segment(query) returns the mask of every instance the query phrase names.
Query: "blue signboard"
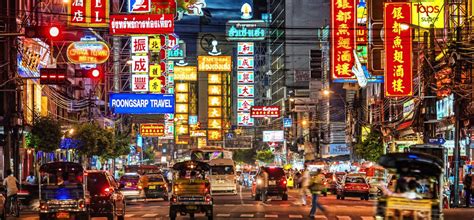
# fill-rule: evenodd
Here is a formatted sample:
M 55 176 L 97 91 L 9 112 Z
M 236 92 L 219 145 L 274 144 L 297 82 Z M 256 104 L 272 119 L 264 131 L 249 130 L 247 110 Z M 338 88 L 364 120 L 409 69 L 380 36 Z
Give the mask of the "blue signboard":
M 340 144 L 330 144 L 329 149 L 329 154 L 332 155 L 345 155 L 350 154 L 350 151 L 348 145 L 344 143 Z
M 168 94 L 144 94 L 122 93 L 111 93 L 109 99 L 109 106 L 113 113 L 126 114 L 157 114 L 174 113 L 174 105 L 175 107 L 174 99 L 174 95 Z
M 443 138 L 429 138 L 428 141 L 429 144 L 440 145 L 442 145 L 446 143 L 446 140 Z
M 291 128 L 292 126 L 292 119 L 290 118 L 284 118 L 283 121 L 283 127 L 286 128 Z

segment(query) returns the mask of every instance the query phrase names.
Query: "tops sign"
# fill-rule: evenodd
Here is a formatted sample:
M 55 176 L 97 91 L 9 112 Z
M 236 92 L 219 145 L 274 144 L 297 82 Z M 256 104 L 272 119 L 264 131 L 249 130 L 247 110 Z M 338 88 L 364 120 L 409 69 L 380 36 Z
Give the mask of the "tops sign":
M 138 14 L 136 15 L 112 15 L 110 18 L 110 33 L 113 35 L 119 35 L 142 34 L 159 34 L 174 33 L 174 15 L 170 14 L 157 15 L 149 14 Z
M 211 72 L 230 72 L 232 69 L 232 65 L 231 56 L 198 56 L 198 70 L 204 72 L 204 71 Z
M 113 113 L 126 114 L 157 114 L 174 113 L 174 95 L 154 94 L 145 94 L 123 93 L 111 93 L 109 101 L 109 106 Z
M 232 41 L 260 41 L 265 39 L 266 33 L 266 23 L 262 20 L 229 20 L 226 25 L 226 36 L 227 40 Z
M 434 28 L 444 28 L 444 0 L 438 0 L 422 1 L 418 0 L 416 1 L 412 1 L 412 23 L 421 27 L 426 28 L 430 28 L 430 25 L 434 24 Z
M 256 118 L 270 117 L 274 117 L 276 118 L 280 117 L 280 106 L 254 106 L 252 107 L 251 108 L 251 117 Z
M 90 42 L 74 42 L 69 45 L 67 49 L 67 56 L 69 61 L 75 64 L 101 64 L 106 62 L 109 57 L 110 53 L 110 49 L 104 42 L 96 41 Z

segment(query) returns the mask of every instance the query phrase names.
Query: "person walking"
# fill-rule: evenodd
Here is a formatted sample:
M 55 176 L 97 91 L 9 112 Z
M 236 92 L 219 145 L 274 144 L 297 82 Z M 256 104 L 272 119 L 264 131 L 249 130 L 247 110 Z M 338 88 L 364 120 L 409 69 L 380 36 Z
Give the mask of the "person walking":
M 264 203 L 267 203 L 267 193 L 269 181 L 269 176 L 267 172 L 265 170 L 263 166 L 261 168 L 260 178 L 262 179 L 261 196 L 261 198 Z
M 326 212 L 326 210 L 323 206 L 318 203 L 318 197 L 321 193 L 324 188 L 324 180 L 325 176 L 322 173 L 321 169 L 318 169 L 316 173 L 316 174 L 311 177 L 309 189 L 310 189 L 312 196 L 312 205 L 309 216 L 310 218 L 314 218 L 318 207 L 321 211 Z
M 465 207 L 469 209 L 470 205 L 472 194 L 474 189 L 472 169 L 470 169 L 463 179 L 463 184 L 465 192 Z
M 17 192 L 18 194 L 18 188 L 17 183 L 18 185 L 18 180 L 13 175 L 13 174 L 12 170 L 8 169 L 6 172 L 7 177 L 4 179 L 3 184 L 6 188 L 7 192 L 6 206 L 6 210 L 10 210 L 10 206 L 12 202 L 12 198 L 14 203 L 15 201 L 16 203 Z
M 301 176 L 301 180 L 298 182 L 301 182 L 301 187 L 300 192 L 302 205 L 305 206 L 307 205 L 307 197 L 309 189 L 310 181 L 310 175 L 306 165 L 305 166 Z

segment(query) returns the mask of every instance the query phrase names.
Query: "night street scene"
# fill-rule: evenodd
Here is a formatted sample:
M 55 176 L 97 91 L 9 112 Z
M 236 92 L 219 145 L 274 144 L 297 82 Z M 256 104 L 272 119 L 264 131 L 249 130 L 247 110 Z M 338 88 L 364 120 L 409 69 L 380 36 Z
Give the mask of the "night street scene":
M 0 220 L 45 220 L 56 219 L 79 220 L 192 220 L 316 219 L 323 220 L 474 220 L 474 0 L 0 0 Z

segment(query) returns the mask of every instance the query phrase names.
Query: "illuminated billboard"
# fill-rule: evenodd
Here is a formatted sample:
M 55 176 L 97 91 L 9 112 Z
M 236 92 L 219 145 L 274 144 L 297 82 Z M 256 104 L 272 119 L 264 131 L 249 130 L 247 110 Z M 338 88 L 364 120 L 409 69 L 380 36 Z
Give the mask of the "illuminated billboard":
M 276 130 L 272 131 L 263 131 L 263 142 L 284 142 L 285 138 L 284 137 L 284 131 L 282 130 Z
M 109 57 L 110 53 L 110 49 L 104 42 L 98 41 L 81 41 L 77 42 L 73 42 L 68 46 L 66 54 L 68 59 L 71 63 L 78 64 L 101 64 L 106 62 Z
M 232 61 L 231 56 L 198 56 L 198 71 L 205 72 L 230 72 L 232 69 Z
M 189 81 L 197 81 L 197 67 L 193 66 L 175 66 L 174 69 L 174 80 Z

